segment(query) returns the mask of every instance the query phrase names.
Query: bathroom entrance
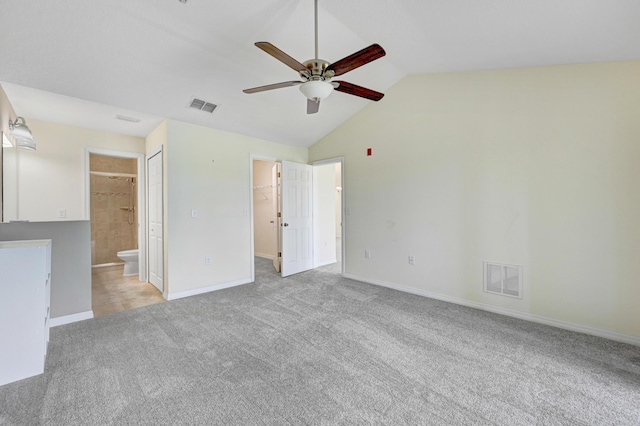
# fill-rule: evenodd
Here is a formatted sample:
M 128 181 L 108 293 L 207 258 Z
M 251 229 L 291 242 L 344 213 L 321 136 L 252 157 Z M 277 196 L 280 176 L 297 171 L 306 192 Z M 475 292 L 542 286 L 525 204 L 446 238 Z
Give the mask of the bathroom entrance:
M 87 150 L 86 156 L 87 168 L 87 214 L 91 222 L 92 299 L 92 310 L 96 317 L 164 301 L 162 294 L 146 281 L 143 257 L 144 247 L 144 235 L 142 231 L 144 215 L 143 195 L 144 191 L 143 154 L 127 153 L 97 150 Z
M 138 185 L 137 162 L 136 158 L 120 158 L 94 154 L 90 154 L 90 204 L 92 267 L 96 268 L 118 265 L 127 261 L 129 270 L 127 275 L 138 275 L 137 265 L 138 233 L 138 219 L 137 196 Z

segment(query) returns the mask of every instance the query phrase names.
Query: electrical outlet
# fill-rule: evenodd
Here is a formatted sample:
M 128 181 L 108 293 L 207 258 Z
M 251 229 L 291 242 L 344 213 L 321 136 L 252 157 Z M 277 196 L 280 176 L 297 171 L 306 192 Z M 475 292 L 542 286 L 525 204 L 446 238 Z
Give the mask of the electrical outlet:
M 57 217 L 60 218 L 66 218 L 66 209 L 59 209 L 58 212 Z
M 205 256 L 205 265 L 211 265 L 212 263 L 211 257 L 209 256 Z
M 409 255 L 408 260 L 409 264 L 411 265 L 415 265 L 415 256 Z
M 370 259 L 371 258 L 371 254 L 370 250 L 365 250 L 365 257 L 366 259 Z

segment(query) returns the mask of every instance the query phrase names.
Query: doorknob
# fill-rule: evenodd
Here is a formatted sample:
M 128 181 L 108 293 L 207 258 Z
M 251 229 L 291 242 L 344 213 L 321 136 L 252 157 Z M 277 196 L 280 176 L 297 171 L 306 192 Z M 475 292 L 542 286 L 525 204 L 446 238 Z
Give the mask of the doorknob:
M 289 226 L 288 223 L 283 223 L 283 226 L 288 227 Z

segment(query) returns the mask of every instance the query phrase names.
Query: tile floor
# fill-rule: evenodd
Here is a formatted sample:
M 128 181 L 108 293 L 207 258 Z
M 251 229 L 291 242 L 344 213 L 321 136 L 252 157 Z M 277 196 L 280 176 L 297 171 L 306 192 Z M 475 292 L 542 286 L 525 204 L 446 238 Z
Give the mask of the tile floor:
M 101 316 L 128 310 L 147 305 L 165 302 L 160 291 L 157 290 L 152 284 L 139 281 L 138 276 L 126 277 L 122 276 L 124 265 L 92 268 L 92 308 L 95 317 Z

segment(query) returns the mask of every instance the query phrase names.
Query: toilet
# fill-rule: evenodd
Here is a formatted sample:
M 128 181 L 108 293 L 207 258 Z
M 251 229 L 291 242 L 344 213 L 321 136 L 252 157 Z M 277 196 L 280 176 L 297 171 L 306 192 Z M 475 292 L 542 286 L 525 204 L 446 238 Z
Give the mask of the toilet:
M 123 276 L 129 276 L 138 275 L 138 249 L 133 249 L 117 252 L 117 257 L 123 261 L 124 261 L 124 267 Z

